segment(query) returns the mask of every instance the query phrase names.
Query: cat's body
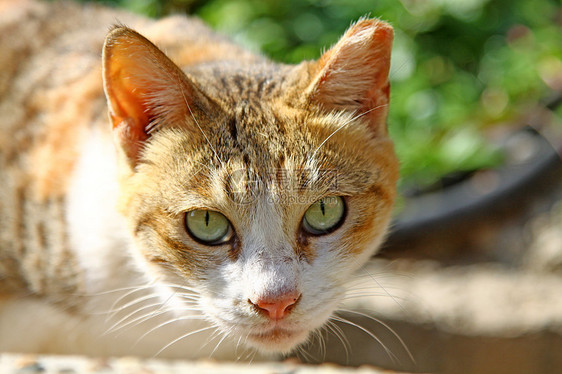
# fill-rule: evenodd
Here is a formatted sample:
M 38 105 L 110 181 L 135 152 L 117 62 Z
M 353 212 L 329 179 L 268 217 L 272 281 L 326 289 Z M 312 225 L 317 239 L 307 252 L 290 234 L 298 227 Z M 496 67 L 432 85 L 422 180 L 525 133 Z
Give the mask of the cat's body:
M 363 20 L 317 63 L 304 63 L 295 67 L 275 64 L 248 52 L 215 35 L 197 20 L 175 17 L 154 22 L 103 8 L 4 0 L 0 4 L 0 270 L 0 350 L 101 355 L 155 355 L 189 358 L 213 355 L 219 358 L 235 358 L 246 355 L 246 345 L 272 352 L 287 352 L 306 339 L 310 332 L 322 326 L 341 298 L 345 281 L 375 250 L 384 236 L 394 196 L 398 168 L 384 124 L 388 101 L 388 62 L 392 32 L 384 22 Z M 330 196 L 341 196 L 346 208 L 337 226 L 320 233 L 302 229 L 303 216 L 314 203 Z M 202 241 L 191 231 L 186 213 L 219 212 L 229 231 L 220 242 Z M 122 27 L 112 30 L 103 48 L 105 33 L 116 20 L 136 29 L 156 44 L 188 75 L 184 74 L 140 35 Z M 111 114 L 108 122 L 105 89 Z

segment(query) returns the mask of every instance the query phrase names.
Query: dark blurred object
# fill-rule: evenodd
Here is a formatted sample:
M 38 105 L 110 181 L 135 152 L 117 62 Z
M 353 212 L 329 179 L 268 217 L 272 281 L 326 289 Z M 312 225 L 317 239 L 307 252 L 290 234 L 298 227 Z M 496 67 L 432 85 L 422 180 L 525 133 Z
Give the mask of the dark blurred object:
M 435 259 L 447 262 L 491 261 L 512 262 L 520 256 L 509 256 L 525 250 L 522 236 L 518 246 L 513 244 L 507 250 L 504 243 L 506 232 L 512 232 L 514 227 L 520 227 L 539 211 L 547 210 L 559 197 L 562 185 L 562 138 L 559 134 L 561 129 L 538 124 L 528 125 L 504 139 L 502 147 L 506 155 L 505 163 L 500 168 L 458 173 L 450 177 L 445 177 L 443 182 L 428 189 L 407 194 L 404 208 L 396 220 L 382 254 L 389 257 L 410 257 Z M 562 94 L 557 94 L 548 99 L 543 107 L 549 111 L 556 110 L 562 101 Z M 549 134 L 547 139 L 543 132 Z

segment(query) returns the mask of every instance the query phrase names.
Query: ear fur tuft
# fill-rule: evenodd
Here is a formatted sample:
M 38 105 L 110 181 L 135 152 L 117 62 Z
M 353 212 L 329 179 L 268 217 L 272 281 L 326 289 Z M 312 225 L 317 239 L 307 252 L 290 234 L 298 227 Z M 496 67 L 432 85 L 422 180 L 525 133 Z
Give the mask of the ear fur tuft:
M 317 103 L 329 110 L 371 111 L 376 112 L 369 116 L 373 120 L 380 121 L 385 119 L 389 93 L 389 86 L 388 77 L 390 66 L 390 58 L 393 35 L 393 29 L 388 23 L 374 19 L 361 19 L 352 25 L 336 44 L 331 49 L 324 53 L 315 64 L 313 78 L 305 92 L 307 100 Z M 385 107 L 382 111 L 377 109 Z
M 123 150 L 131 165 L 136 164 L 144 142 L 148 139 L 151 131 L 162 123 L 175 123 L 184 121 L 189 112 L 189 105 L 193 98 L 193 89 L 187 77 L 169 58 L 147 39 L 131 29 L 117 24 L 107 35 L 103 50 L 103 74 L 104 88 L 108 103 L 110 117 L 118 144 Z

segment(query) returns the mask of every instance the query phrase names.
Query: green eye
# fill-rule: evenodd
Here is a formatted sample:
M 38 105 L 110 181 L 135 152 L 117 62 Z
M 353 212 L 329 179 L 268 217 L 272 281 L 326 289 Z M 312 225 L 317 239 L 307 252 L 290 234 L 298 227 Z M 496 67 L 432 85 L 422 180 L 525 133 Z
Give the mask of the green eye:
M 224 243 L 230 239 L 232 232 L 231 224 L 225 216 L 219 212 L 200 209 L 202 210 L 194 210 L 186 213 L 185 222 L 188 233 L 195 239 L 205 244 L 211 245 Z
M 339 224 L 343 221 L 345 213 L 345 205 L 342 197 L 332 196 L 320 199 L 310 206 L 306 212 L 303 219 L 303 226 L 305 230 L 312 234 L 319 235 L 328 233 L 338 227 Z

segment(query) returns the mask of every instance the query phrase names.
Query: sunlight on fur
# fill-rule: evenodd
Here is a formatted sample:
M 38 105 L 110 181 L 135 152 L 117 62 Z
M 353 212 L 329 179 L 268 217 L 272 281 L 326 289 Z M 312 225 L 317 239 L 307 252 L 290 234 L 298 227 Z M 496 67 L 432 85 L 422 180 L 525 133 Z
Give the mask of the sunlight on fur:
M 28 1 L 3 1 L 0 19 L 0 68 L 7 73 L 0 82 L 1 103 L 0 205 L 3 230 L 0 239 L 0 349 L 10 351 L 66 354 L 255 360 L 295 353 L 306 359 L 309 345 L 323 346 L 325 333 L 335 335 L 347 351 L 349 344 L 340 326 L 349 324 L 365 333 L 393 358 L 394 354 L 376 335 L 341 314 L 334 314 L 345 298 L 370 295 L 393 296 L 376 282 L 346 289 L 355 272 L 376 252 L 386 233 L 395 196 L 399 165 L 386 129 L 389 94 L 388 76 L 393 32 L 391 25 L 375 19 L 359 19 L 319 60 L 284 66 L 246 51 L 208 29 L 199 20 L 177 16 L 155 21 L 100 6 Z

